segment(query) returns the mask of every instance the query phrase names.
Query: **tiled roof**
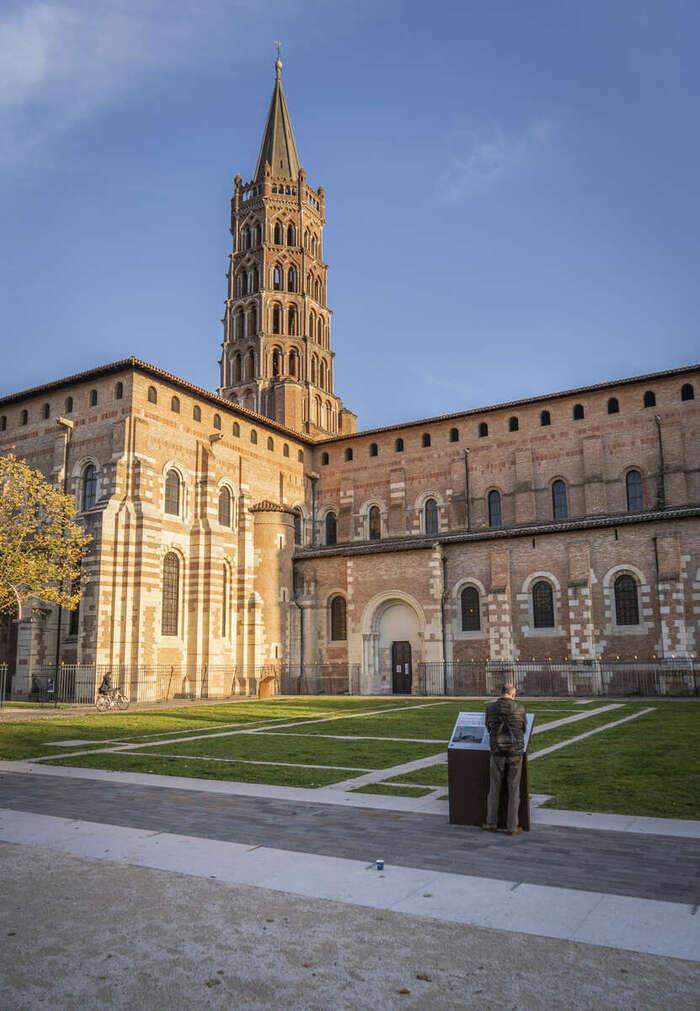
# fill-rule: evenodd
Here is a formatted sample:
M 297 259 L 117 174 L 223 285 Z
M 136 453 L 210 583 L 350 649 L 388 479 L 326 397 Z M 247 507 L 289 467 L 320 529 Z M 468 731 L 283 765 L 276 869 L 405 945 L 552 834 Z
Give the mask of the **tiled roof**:
M 108 375 L 131 370 L 138 371 L 169 383 L 189 393 L 257 424 L 274 430 L 289 438 L 308 445 L 311 440 L 252 410 L 184 380 L 169 372 L 133 356 L 81 372 L 44 384 L 0 397 L 0 406 L 19 402 L 25 399 L 42 394 L 48 394 L 76 384 L 98 379 Z
M 402 537 L 386 538 L 379 541 L 348 542 L 331 546 L 319 546 L 311 548 L 297 548 L 295 554 L 297 560 L 335 556 L 374 554 L 398 551 L 425 550 L 436 545 L 517 538 L 600 528 L 606 528 L 652 522 L 675 520 L 700 517 L 700 506 L 693 505 L 659 511 L 610 514 L 574 519 L 474 531 L 459 530 L 431 536 L 419 535 L 407 535 Z
M 414 427 L 423 427 L 433 424 L 507 409 L 511 409 L 563 398 L 577 396 L 622 386 L 689 374 L 700 370 L 700 365 L 688 365 L 672 369 L 615 380 L 567 390 L 543 394 L 531 397 L 479 407 L 442 415 L 397 423 L 319 440 L 314 444 L 323 446 L 356 438 Z

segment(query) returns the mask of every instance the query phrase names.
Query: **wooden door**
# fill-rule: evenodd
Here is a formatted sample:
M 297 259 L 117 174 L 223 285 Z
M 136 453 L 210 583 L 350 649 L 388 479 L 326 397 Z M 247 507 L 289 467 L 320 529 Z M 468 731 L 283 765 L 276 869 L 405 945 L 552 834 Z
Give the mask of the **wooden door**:
M 392 643 L 392 689 L 394 694 L 410 694 L 412 686 L 412 663 L 411 644 L 405 640 Z

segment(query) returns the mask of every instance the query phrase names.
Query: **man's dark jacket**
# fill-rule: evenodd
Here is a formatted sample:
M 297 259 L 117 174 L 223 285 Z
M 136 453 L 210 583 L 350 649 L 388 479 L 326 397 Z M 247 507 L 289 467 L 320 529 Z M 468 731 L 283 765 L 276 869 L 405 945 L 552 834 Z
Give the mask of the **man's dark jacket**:
M 501 697 L 486 707 L 486 724 L 491 739 L 490 744 L 491 752 L 496 752 L 495 740 L 502 722 L 505 722 L 510 729 L 514 739 L 514 746 L 511 753 L 515 755 L 522 755 L 524 751 L 524 737 L 526 726 L 526 716 L 524 708 L 512 699 Z

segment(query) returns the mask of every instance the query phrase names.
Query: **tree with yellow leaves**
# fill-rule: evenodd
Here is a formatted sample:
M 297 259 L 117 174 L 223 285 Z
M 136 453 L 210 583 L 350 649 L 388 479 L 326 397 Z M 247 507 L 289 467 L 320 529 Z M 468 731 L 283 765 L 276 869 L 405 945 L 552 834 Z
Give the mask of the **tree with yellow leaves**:
M 0 612 L 14 610 L 18 603 L 35 598 L 73 610 L 79 605 L 80 593 L 76 586 L 80 573 L 80 562 L 90 538 L 75 520 L 75 503 L 73 498 L 49 484 L 40 472 L 31 468 L 26 462 L 12 455 L 0 456 Z

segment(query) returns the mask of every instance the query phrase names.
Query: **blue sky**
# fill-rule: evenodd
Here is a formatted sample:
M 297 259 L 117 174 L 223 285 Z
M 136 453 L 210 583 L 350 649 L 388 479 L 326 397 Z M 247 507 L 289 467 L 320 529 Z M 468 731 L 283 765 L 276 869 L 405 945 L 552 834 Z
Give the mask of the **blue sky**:
M 327 188 L 326 245 L 338 391 L 366 428 L 689 363 L 698 358 L 700 94 L 700 8 L 695 0 L 550 0 L 422 3 L 411 0 L 198 0 L 198 4 L 168 0 L 4 0 L 0 19 L 0 394 L 134 353 L 207 388 L 216 388 L 229 235 L 227 225 L 232 176 L 252 174 L 273 81 L 273 39 L 283 39 L 284 81 L 300 155 L 312 184 Z

